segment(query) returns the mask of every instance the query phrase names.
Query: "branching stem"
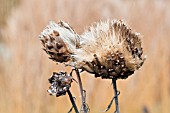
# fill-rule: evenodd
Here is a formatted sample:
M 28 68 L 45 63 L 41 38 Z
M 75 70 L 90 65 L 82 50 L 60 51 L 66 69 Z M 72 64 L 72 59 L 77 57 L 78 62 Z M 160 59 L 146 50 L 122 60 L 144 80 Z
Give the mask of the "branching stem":
M 83 85 L 82 87 L 82 82 L 80 76 L 79 70 L 75 68 L 75 70 L 77 77 L 79 85 L 80 92 L 81 96 L 82 104 L 82 111 L 83 113 L 87 113 L 88 109 L 86 106 L 86 104 L 84 92 Z
M 116 82 L 116 79 L 112 79 L 113 86 L 115 98 L 115 101 L 116 109 L 115 113 L 120 113 L 118 101 L 118 94 Z
M 67 92 L 69 96 L 70 100 L 75 111 L 75 113 L 79 113 L 78 109 L 77 108 L 76 104 L 72 95 L 69 89 Z

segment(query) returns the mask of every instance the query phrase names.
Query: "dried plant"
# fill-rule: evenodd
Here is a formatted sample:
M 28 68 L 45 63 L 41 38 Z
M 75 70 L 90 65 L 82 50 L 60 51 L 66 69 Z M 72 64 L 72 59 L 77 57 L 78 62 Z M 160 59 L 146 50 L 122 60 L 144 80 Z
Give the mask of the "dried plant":
M 69 65 L 74 66 L 79 69 L 83 69 L 91 73 L 95 74 L 96 77 L 100 76 L 103 78 L 126 78 L 130 75 L 134 73 L 135 70 L 139 69 L 142 65 L 146 57 L 142 57 L 143 49 L 142 51 L 140 33 L 133 32 L 123 21 L 111 20 L 107 20 L 107 21 L 94 24 L 92 27 L 80 36 L 75 33 L 73 29 L 69 25 L 62 21 L 57 24 L 52 21 L 41 34 L 40 38 L 44 47 L 44 50 L 49 54 L 51 59 L 55 60 L 57 62 L 65 62 L 69 61 Z
M 81 35 L 79 35 L 66 23 L 62 21 L 57 24 L 53 22 L 50 23 L 40 35 L 40 39 L 42 42 L 45 51 L 50 55 L 50 59 L 61 63 L 65 63 L 65 65 L 73 67 L 76 71 L 80 88 L 82 99 L 82 108 L 83 112 L 88 112 L 87 108 L 84 94 L 80 76 L 79 69 L 86 71 L 95 75 L 95 77 L 99 77 L 107 79 L 112 79 L 113 86 L 115 94 L 113 98 L 106 111 L 109 109 L 112 103 L 113 99 L 115 99 L 116 108 L 116 112 L 119 113 L 118 98 L 119 92 L 117 91 L 116 80 L 119 79 L 124 79 L 133 74 L 135 70 L 139 69 L 143 64 L 146 58 L 142 55 L 143 51 L 141 45 L 141 37 L 140 33 L 137 33 L 131 30 L 123 21 L 119 20 L 109 20 L 93 24 L 90 28 Z M 52 92 L 53 87 L 50 91 Z M 64 91 L 66 90 L 61 90 Z
M 56 95 L 56 97 L 63 95 L 65 95 L 67 91 L 68 91 L 71 86 L 72 80 L 72 76 L 69 75 L 65 72 L 61 72 L 59 73 L 53 72 L 53 74 L 49 79 L 49 81 L 51 85 L 49 88 L 48 92 L 52 95 Z
M 73 80 L 72 75 L 68 74 L 66 73 L 68 72 L 58 72 L 60 73 L 53 72 L 52 76 L 49 78 L 49 83 L 52 85 L 48 88 L 50 89 L 46 91 L 48 91 L 50 95 L 56 95 L 56 97 L 58 97 L 66 94 L 66 92 L 67 92 L 70 98 L 70 100 L 72 103 L 74 109 L 76 113 L 78 113 L 78 110 L 72 95 L 69 89 L 71 86 L 71 84 Z M 71 113 L 72 109 L 72 107 L 70 110 Z

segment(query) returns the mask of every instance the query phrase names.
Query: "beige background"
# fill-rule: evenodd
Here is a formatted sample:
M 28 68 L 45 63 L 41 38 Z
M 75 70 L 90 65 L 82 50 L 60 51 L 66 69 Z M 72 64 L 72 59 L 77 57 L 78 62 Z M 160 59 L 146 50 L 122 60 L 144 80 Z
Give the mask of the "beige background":
M 142 68 L 139 70 L 132 76 L 125 80 L 118 80 L 118 88 L 121 93 L 119 97 L 120 107 L 121 113 L 169 113 L 170 109 L 170 39 L 170 31 L 169 33 L 170 25 L 170 2 L 167 0 L 157 0 L 153 1 L 149 0 L 133 0 L 129 1 L 125 0 L 51 0 L 0 0 L 0 113 L 66 113 L 71 106 L 68 95 L 57 98 L 48 95 L 46 91 L 49 86 L 48 79 L 53 71 L 65 70 L 63 65 L 56 66 L 55 63 L 48 59 L 48 56 L 41 50 L 42 46 L 38 38 L 38 36 L 43 29 L 47 24 L 49 20 L 60 21 L 58 20 L 63 20 L 69 23 L 78 33 L 82 33 L 86 27 L 92 23 L 101 19 L 106 19 L 107 17 L 119 19 L 125 19 L 123 20 L 136 31 L 141 33 L 143 36 L 143 42 L 144 52 L 148 57 Z M 106 108 L 112 97 L 113 92 L 110 80 L 103 80 L 99 78 L 95 78 L 91 75 L 85 72 L 82 76 L 84 88 L 87 90 L 87 102 L 91 109 L 91 113 L 97 113 Z M 77 98 L 76 102 L 80 106 L 80 96 L 77 83 L 73 83 L 71 90 L 73 94 Z M 114 111 L 114 104 L 108 112 L 111 113 Z

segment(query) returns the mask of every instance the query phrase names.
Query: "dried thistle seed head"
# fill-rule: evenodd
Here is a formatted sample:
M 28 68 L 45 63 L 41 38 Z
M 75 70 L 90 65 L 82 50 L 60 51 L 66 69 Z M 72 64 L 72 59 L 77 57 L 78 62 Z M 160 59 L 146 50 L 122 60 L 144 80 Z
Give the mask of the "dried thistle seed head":
M 146 58 L 142 56 L 143 52 L 141 45 L 141 38 L 140 34 L 133 31 L 121 20 L 108 20 L 107 21 L 96 23 L 80 36 L 75 33 L 73 29 L 66 23 L 62 21 L 57 24 L 52 21 L 41 34 L 40 38 L 44 47 L 44 50 L 49 54 L 51 59 L 58 62 L 68 62 L 68 65 L 73 66 L 79 69 L 83 69 L 91 73 L 95 74 L 96 77 L 109 78 L 126 78 L 130 75 L 134 73 L 134 71 L 140 68 L 143 64 Z
M 48 93 L 49 91 L 50 95 L 56 95 L 56 97 L 58 97 L 62 95 L 65 95 L 67 91 L 68 91 L 71 86 L 72 80 L 72 76 L 71 76 L 65 72 L 58 72 L 60 73 L 53 72 L 52 76 L 49 78 L 49 82 L 51 85 L 49 88 Z
M 79 45 L 79 37 L 75 31 L 66 23 L 62 21 L 56 24 L 56 23 L 51 21 L 43 31 L 39 37 L 41 41 L 43 46 L 46 53 L 50 55 L 50 59 L 51 59 L 57 62 L 66 62 L 70 60 L 70 56 L 76 48 L 78 48 L 80 44 Z
M 130 75 L 134 73 L 134 71 L 140 68 L 144 62 L 146 58 L 142 56 L 143 52 L 141 45 L 141 38 L 140 34 L 132 31 L 123 21 L 119 20 L 120 21 L 114 20 L 108 20 L 104 22 L 97 23 L 89 28 L 84 34 L 80 36 L 80 46 L 82 47 L 77 49 L 72 56 L 75 60 L 75 61 L 77 68 L 81 68 L 91 73 L 94 73 L 96 77 L 109 78 L 126 78 Z

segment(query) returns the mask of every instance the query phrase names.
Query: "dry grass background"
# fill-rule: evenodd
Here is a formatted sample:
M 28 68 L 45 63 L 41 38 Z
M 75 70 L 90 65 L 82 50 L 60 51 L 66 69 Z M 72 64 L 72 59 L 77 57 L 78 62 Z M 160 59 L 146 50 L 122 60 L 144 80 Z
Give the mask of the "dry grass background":
M 119 97 L 121 113 L 169 113 L 170 109 L 170 39 L 170 31 L 169 33 L 170 25 L 170 2 L 167 0 L 157 0 L 153 1 L 149 0 L 136 0 L 132 1 L 122 0 L 119 1 L 115 0 L 53 0 L 46 1 L 38 0 L 23 0 L 19 2 L 19 0 L 0 0 L 0 13 L 1 17 L 0 24 L 0 113 L 64 113 L 68 111 L 71 106 L 68 96 L 65 96 L 57 98 L 48 95 L 47 91 L 49 84 L 47 80 L 49 78 L 53 71 L 57 71 L 64 70 L 64 66 L 58 66 L 46 57 L 49 57 L 41 50 L 42 46 L 38 38 L 37 38 L 41 31 L 47 24 L 49 20 L 60 21 L 58 20 L 63 20 L 71 24 L 78 33 L 82 33 L 85 27 L 91 24 L 92 22 L 109 17 L 112 18 L 123 19 L 133 28 L 137 31 L 141 32 L 143 36 L 143 43 L 144 51 L 148 57 L 143 67 L 132 76 L 125 80 L 118 80 L 118 88 L 121 93 Z M 109 80 L 102 80 L 99 78 L 95 78 L 91 75 L 85 73 L 82 75 L 83 81 L 83 85 L 87 92 L 87 102 L 91 109 L 91 113 L 96 113 L 106 108 L 113 94 L 111 83 Z M 73 93 L 77 98 L 76 102 L 80 103 L 78 86 L 75 82 L 71 89 Z M 114 106 L 113 106 L 108 113 L 114 112 Z

